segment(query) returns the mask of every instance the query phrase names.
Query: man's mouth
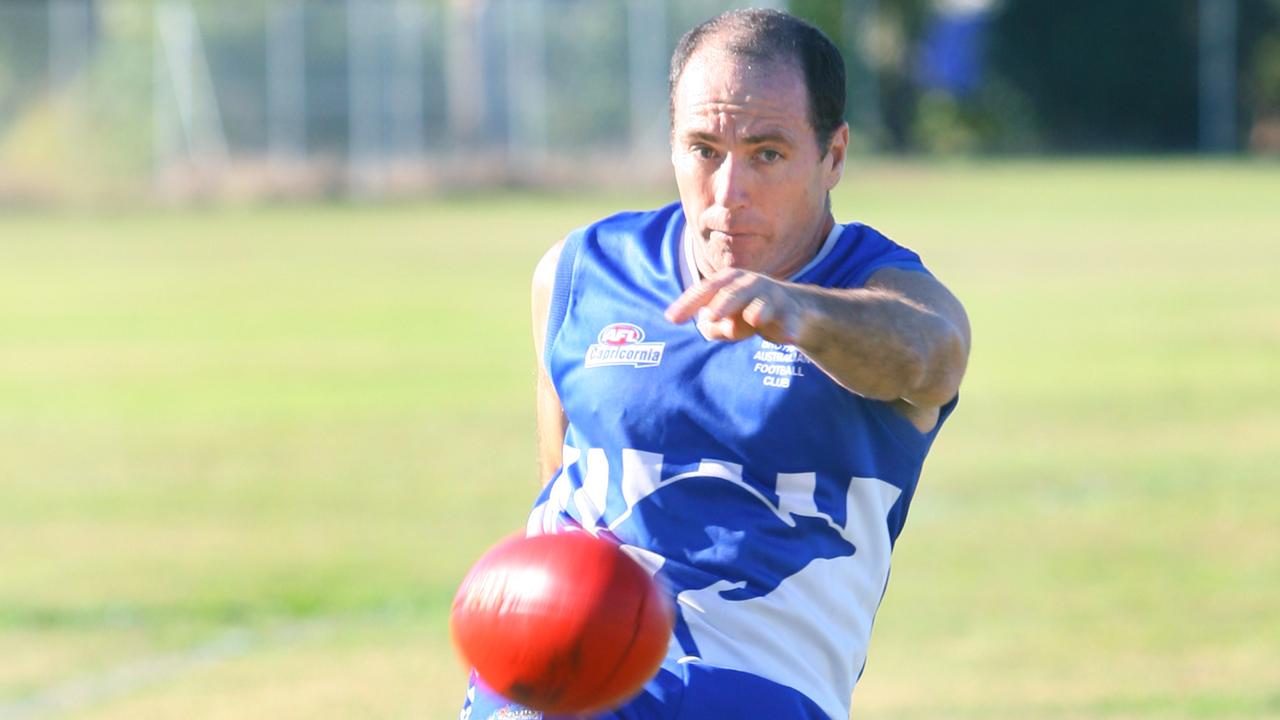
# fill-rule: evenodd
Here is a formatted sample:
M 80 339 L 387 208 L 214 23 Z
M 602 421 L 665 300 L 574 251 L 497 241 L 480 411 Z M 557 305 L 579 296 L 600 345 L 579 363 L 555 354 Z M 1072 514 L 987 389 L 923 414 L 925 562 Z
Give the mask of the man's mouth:
M 748 237 L 754 236 L 756 233 L 741 231 L 734 231 L 711 229 L 708 234 L 710 239 L 729 241 L 739 241 Z

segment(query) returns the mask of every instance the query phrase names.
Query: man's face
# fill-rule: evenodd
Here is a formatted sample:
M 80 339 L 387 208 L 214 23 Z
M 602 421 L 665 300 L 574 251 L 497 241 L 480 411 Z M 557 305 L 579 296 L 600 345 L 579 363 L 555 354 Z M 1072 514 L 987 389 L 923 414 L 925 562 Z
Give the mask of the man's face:
M 697 51 L 688 62 L 674 92 L 672 159 L 687 224 L 686 238 L 694 242 L 700 270 L 706 275 L 732 266 L 781 278 L 801 268 L 813 255 L 829 230 L 831 219 L 826 204 L 827 193 L 841 179 L 849 131 L 844 125 L 835 133 L 824 157 L 808 117 L 808 97 L 802 72 L 793 62 L 750 65 L 748 61 L 710 47 Z

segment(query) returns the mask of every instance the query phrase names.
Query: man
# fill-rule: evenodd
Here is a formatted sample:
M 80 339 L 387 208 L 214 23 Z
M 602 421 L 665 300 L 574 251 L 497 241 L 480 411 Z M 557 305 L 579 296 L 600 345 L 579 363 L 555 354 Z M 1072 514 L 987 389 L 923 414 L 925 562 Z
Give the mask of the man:
M 749 10 L 728 12 L 688 32 L 675 51 L 671 69 L 672 156 L 681 202 L 653 212 L 620 214 L 575 232 L 545 255 L 533 277 L 534 333 L 539 356 L 537 411 L 543 491 L 529 521 L 529 533 L 556 532 L 571 526 L 618 540 L 677 597 L 677 622 L 667 662 L 639 697 L 606 718 L 845 718 L 865 658 L 873 618 L 887 582 L 890 550 L 904 522 L 925 454 L 955 402 L 968 355 L 970 329 L 961 304 L 927 272 L 916 255 L 863 225 L 834 223 L 828 196 L 844 171 L 848 142 L 844 113 L 844 67 L 837 49 L 818 30 L 782 12 Z M 474 684 L 463 714 L 472 718 L 537 717 Z

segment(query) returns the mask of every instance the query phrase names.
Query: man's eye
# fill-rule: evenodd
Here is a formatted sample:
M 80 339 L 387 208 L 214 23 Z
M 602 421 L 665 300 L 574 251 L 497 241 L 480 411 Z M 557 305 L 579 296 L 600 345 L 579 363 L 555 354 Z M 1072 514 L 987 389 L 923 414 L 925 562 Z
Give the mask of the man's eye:
M 694 146 L 693 151 L 698 156 L 703 159 L 713 159 L 715 156 L 715 152 L 712 148 L 702 145 Z
M 766 149 L 759 152 L 760 159 L 767 163 L 771 164 L 781 159 L 782 155 L 778 151 L 770 149 Z

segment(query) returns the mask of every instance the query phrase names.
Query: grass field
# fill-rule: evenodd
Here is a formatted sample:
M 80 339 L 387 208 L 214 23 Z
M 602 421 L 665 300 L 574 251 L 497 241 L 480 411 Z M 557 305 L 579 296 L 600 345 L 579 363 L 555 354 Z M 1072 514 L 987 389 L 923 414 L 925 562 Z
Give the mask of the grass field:
M 527 277 L 540 251 L 570 228 L 616 209 L 654 205 L 666 198 L 506 195 L 404 205 L 0 216 L 0 718 L 454 718 L 463 682 L 447 638 L 447 606 L 466 566 L 488 544 L 520 524 L 534 490 Z M 855 167 L 835 199 L 841 220 L 862 219 L 915 248 L 966 303 L 976 341 L 961 406 L 935 446 L 905 532 L 854 708 L 861 719 L 1280 718 L 1280 165 L 1176 161 L 1077 161 Z

